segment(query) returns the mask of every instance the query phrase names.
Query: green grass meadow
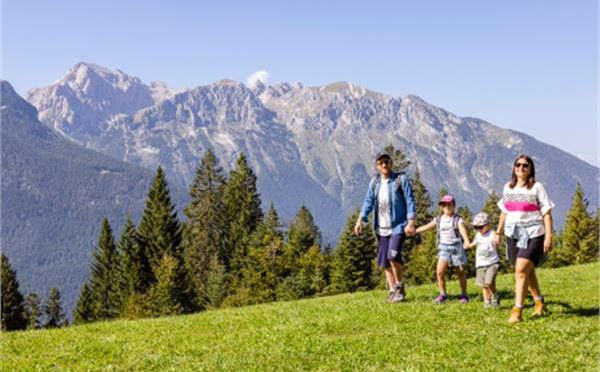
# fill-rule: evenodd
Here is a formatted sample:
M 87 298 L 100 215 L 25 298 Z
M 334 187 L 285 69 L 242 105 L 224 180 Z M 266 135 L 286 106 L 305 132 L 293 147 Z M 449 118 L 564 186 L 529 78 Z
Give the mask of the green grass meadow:
M 524 313 L 524 322 L 514 325 L 507 323 L 513 300 L 513 275 L 498 276 L 497 284 L 502 298 L 501 309 L 484 311 L 479 288 L 469 279 L 470 304 L 462 305 L 458 301 L 458 284 L 454 281 L 449 284 L 450 302 L 443 305 L 432 304 L 437 290 L 434 284 L 407 288 L 408 300 L 400 304 L 386 304 L 384 291 L 373 291 L 298 301 L 267 304 L 241 308 L 231 308 L 178 317 L 129 321 L 113 321 L 58 329 L 2 333 L 0 370 L 4 371 L 21 370 L 275 370 L 493 370 L 501 371 L 520 370 L 566 371 L 598 370 L 600 353 L 599 312 L 599 263 L 555 269 L 540 269 L 537 274 L 551 314 L 542 318 L 531 318 L 532 302 L 529 298 Z

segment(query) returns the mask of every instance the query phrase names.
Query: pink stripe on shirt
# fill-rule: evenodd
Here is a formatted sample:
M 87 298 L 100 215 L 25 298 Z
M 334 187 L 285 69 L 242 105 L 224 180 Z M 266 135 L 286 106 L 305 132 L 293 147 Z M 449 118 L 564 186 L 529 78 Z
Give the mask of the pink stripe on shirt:
M 540 211 L 540 207 L 536 204 L 535 204 L 528 202 L 523 202 L 512 201 L 508 202 L 505 202 L 505 206 L 508 211 L 512 211 L 531 212 Z

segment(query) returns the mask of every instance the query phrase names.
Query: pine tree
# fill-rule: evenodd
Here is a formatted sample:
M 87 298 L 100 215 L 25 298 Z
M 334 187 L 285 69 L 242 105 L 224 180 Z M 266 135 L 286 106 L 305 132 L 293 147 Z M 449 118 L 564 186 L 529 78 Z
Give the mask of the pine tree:
M 153 316 L 164 316 L 181 314 L 183 309 L 178 297 L 179 293 L 177 278 L 179 261 L 167 253 L 165 253 L 159 265 L 155 267 L 154 277 L 157 279 L 148 292 L 147 302 Z
M 236 161 L 235 167 L 230 171 L 225 190 L 224 197 L 224 201 L 226 209 L 226 213 L 230 220 L 229 229 L 229 246 L 228 251 L 231 252 L 231 262 L 224 262 L 226 269 L 231 272 L 232 276 L 239 278 L 241 277 L 241 270 L 244 266 L 251 235 L 255 230 L 262 218 L 261 202 L 256 183 L 258 179 L 248 165 L 245 155 L 241 153 Z
M 598 235 L 595 222 L 593 217 L 588 211 L 589 204 L 586 198 L 579 182 L 577 182 L 576 189 L 572 198 L 572 205 L 568 212 L 566 217 L 563 231 L 561 235 L 562 241 L 562 247 L 556 254 L 556 258 L 564 264 L 576 264 L 594 261 L 598 259 Z
M 284 263 L 283 258 L 283 234 L 280 220 L 272 203 L 263 220 L 252 235 L 249 247 L 246 265 L 242 268 L 242 285 L 236 288 L 236 292 L 227 299 L 227 304 L 237 306 L 249 304 L 273 301 L 279 299 L 287 298 L 282 287 Z
M 435 276 L 437 257 L 437 239 L 435 231 L 430 231 L 423 234 L 420 242 L 411 252 L 409 258 L 409 262 L 404 273 L 404 278 L 408 283 L 417 285 L 420 284 L 429 283 L 435 280 Z
M 206 306 L 208 299 L 207 281 L 214 255 L 219 263 L 229 262 L 231 256 L 227 250 L 228 245 L 229 221 L 223 197 L 226 184 L 222 169 L 218 164 L 218 160 L 209 149 L 204 155 L 199 166 L 196 170 L 195 178 L 190 190 L 191 201 L 184 211 L 188 219 L 184 229 L 184 241 L 185 263 L 189 273 L 198 306 L 202 307 Z
M 27 321 L 24 304 L 24 300 L 19 288 L 19 284 L 16 277 L 16 273 L 13 269 L 7 257 L 3 253 L 0 256 L 0 271 L 1 307 L 1 327 L 3 331 L 25 329 L 27 325 Z
M 87 281 L 82 286 L 76 306 L 73 312 L 73 316 L 75 324 L 80 324 L 90 322 L 95 320 L 95 315 L 94 302 L 91 285 Z
M 135 293 L 143 293 L 144 289 L 144 275 L 142 262 L 143 260 L 143 253 L 137 241 L 137 237 L 134 223 L 130 217 L 128 217 L 122 229 L 121 235 L 117 247 L 119 260 L 118 281 L 119 303 L 118 309 L 120 313 L 127 302 L 128 298 Z
M 97 247 L 93 255 L 91 268 L 90 279 L 93 315 L 90 320 L 110 319 L 116 317 L 119 300 L 119 295 L 117 286 L 118 270 L 118 258 L 112 230 L 107 219 L 103 219 Z
M 391 144 L 390 144 L 384 148 L 384 152 L 390 154 L 392 161 L 393 165 L 392 170 L 397 173 L 405 170 L 411 165 L 411 161 L 407 159 L 405 154 L 399 149 L 397 149 Z
M 313 217 L 309 210 L 304 206 L 301 206 L 295 217 L 289 225 L 288 234 L 288 238 L 285 246 L 284 253 L 286 259 L 290 265 L 289 270 L 291 273 L 295 273 L 297 260 L 313 246 L 320 246 L 321 242 L 321 234 L 318 227 L 316 225 Z
M 66 319 L 63 310 L 60 297 L 60 293 L 56 287 L 50 289 L 47 300 L 43 308 L 43 310 L 45 317 L 44 328 L 53 328 L 62 327 L 66 325 L 65 323 Z
M 377 245 L 374 234 L 371 228 L 367 226 L 364 228 L 362 234 L 357 237 L 354 233 L 354 226 L 355 222 L 358 218 L 358 211 L 354 211 L 348 218 L 336 249 L 332 264 L 331 283 L 327 289 L 327 293 L 339 293 L 343 292 L 372 289 L 374 281 L 373 278 L 373 268 L 372 261 L 376 255 Z
M 158 280 L 155 275 L 161 265 L 164 256 L 168 255 L 176 261 L 175 288 L 177 300 L 186 313 L 194 309 L 189 282 L 189 277 L 184 262 L 184 256 L 182 238 L 182 227 L 177 217 L 174 204 L 172 203 L 164 172 L 161 167 L 158 167 L 155 178 L 147 196 L 145 209 L 137 229 L 137 241 L 140 247 L 141 272 L 143 272 L 147 280 L 143 287 L 147 288 L 155 284 Z
M 321 250 L 319 246 L 313 245 L 301 256 L 297 262 L 297 270 L 296 278 L 303 297 L 309 297 L 321 294 L 325 288 L 326 284 L 326 274 L 327 266 L 326 257 Z
M 432 218 L 432 215 L 430 211 L 432 204 L 430 197 L 426 188 L 421 179 L 421 175 L 419 169 L 417 168 L 414 173 L 413 180 L 411 181 L 415 203 L 416 217 L 416 226 L 421 226 L 430 222 Z M 410 265 L 410 253 L 421 241 L 421 236 L 417 235 L 406 239 L 403 246 L 402 255 L 404 261 L 406 265 Z
M 25 308 L 27 319 L 27 329 L 36 329 L 41 327 L 40 316 L 41 318 L 41 302 L 36 292 L 30 292 L 25 299 Z
M 219 261 L 217 255 L 212 255 L 208 273 L 206 286 L 207 290 L 206 297 L 206 303 L 209 308 L 217 308 L 221 306 L 229 290 L 227 283 L 227 277 L 225 265 Z
M 488 196 L 484 205 L 481 211 L 488 214 L 490 218 L 490 227 L 493 229 L 497 228 L 501 211 L 500 210 L 497 204 L 499 202 L 500 198 L 497 193 L 493 190 Z

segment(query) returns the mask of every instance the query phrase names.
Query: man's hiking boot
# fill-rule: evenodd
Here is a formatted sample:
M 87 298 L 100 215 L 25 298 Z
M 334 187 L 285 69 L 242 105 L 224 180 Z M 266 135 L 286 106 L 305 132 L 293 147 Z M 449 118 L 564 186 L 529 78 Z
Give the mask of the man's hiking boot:
M 521 308 L 514 306 L 512 309 L 510 317 L 508 321 L 510 325 L 511 324 L 517 323 L 522 321 L 522 308 Z
M 434 301 L 437 304 L 442 304 L 446 302 L 448 298 L 447 295 L 439 294 Z
M 403 283 L 401 283 L 396 286 L 396 288 L 395 292 L 397 299 L 398 297 L 399 301 L 403 301 L 406 297 L 406 295 L 405 288 Z
M 547 308 L 543 297 L 539 300 L 535 300 L 534 311 L 533 316 L 543 316 L 547 314 Z
M 396 289 L 392 292 L 390 292 L 389 302 L 391 303 L 395 303 L 402 302 L 405 298 L 405 294 L 404 287 L 405 286 L 401 285 L 396 287 Z

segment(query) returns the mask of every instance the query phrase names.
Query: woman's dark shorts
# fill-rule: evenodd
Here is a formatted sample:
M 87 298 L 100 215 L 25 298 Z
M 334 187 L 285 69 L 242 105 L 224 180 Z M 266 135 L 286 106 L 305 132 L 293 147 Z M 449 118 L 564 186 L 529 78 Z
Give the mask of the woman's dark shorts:
M 378 267 L 386 268 L 390 267 L 390 260 L 400 263 L 402 263 L 401 252 L 405 237 L 404 233 L 399 235 L 381 236 L 377 235 L 378 245 L 377 259 L 377 263 Z
M 509 262 L 514 266 L 517 258 L 522 258 L 530 260 L 534 265 L 536 267 L 540 266 L 547 258 L 544 252 L 543 246 L 545 235 L 542 235 L 537 237 L 529 239 L 527 244 L 527 248 L 525 249 L 518 248 L 516 244 L 518 240 L 507 237 L 507 254 Z

